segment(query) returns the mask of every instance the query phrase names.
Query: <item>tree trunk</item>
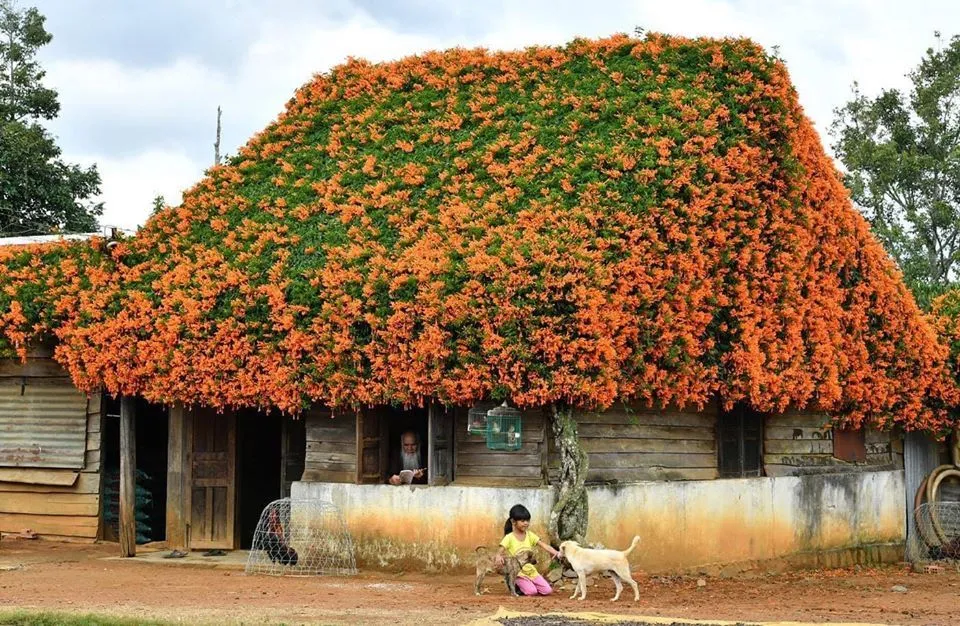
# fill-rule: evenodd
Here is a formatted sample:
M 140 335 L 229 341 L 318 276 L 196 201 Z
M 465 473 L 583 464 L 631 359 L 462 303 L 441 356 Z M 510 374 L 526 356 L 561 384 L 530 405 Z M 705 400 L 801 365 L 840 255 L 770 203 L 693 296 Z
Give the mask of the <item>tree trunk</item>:
M 551 512 L 549 523 L 549 531 L 556 541 L 573 540 L 584 544 L 587 529 L 588 513 L 588 502 L 585 484 L 588 467 L 588 457 L 580 445 L 576 424 L 571 407 L 554 404 L 552 408 L 552 428 L 557 450 L 560 456 L 560 470 L 557 500 Z

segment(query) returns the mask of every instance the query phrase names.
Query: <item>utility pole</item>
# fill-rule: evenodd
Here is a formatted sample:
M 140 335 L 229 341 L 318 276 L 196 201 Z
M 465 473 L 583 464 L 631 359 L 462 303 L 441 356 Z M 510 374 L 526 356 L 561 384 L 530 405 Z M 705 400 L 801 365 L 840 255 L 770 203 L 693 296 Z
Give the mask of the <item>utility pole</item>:
M 215 160 L 214 162 L 215 166 L 220 165 L 221 159 L 220 149 L 221 129 L 221 108 L 218 104 L 217 115 L 216 138 L 214 145 L 215 153 Z

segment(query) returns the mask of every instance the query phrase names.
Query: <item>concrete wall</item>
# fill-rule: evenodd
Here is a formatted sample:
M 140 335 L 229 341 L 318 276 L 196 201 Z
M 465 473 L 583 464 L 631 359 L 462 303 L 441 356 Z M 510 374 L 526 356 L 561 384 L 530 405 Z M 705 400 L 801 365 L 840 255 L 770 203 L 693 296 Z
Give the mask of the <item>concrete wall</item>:
M 589 487 L 589 541 L 609 547 L 625 548 L 635 533 L 643 539 L 630 561 L 646 571 L 657 572 L 717 568 L 728 564 L 783 560 L 789 564 L 829 565 L 897 558 L 905 535 L 903 471 L 857 473 L 726 480 L 642 483 L 609 487 Z M 502 525 L 511 505 L 522 502 L 533 514 L 533 530 L 543 537 L 555 491 L 549 488 L 411 487 L 297 482 L 293 485 L 292 498 L 316 498 L 331 501 L 341 509 L 356 543 L 358 562 L 364 567 L 442 570 L 472 567 L 476 545 L 496 546 L 502 534 Z M 822 555 L 842 553 L 849 555 L 832 561 Z

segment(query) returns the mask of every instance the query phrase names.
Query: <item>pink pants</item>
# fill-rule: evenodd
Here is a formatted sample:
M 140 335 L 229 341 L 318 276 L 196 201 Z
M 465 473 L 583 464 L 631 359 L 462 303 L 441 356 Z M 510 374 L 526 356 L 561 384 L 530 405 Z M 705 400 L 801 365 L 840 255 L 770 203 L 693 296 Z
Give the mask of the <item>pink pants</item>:
M 552 593 L 552 588 L 548 581 L 544 579 L 542 575 L 538 575 L 535 579 L 530 579 L 520 575 L 516 579 L 516 588 L 526 596 L 539 595 L 548 595 Z

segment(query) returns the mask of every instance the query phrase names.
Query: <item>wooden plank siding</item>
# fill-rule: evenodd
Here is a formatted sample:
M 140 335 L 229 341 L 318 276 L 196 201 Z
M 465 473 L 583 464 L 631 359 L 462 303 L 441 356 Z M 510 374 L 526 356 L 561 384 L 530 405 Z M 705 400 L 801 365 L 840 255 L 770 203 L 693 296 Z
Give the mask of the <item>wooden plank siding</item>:
M 890 432 L 884 432 L 869 428 L 865 432 L 866 460 L 861 463 L 850 463 L 834 457 L 833 433 L 830 416 L 823 412 L 789 409 L 783 413 L 767 416 L 764 429 L 763 463 L 765 475 L 774 477 L 850 470 L 858 468 L 879 469 L 903 468 L 901 439 Z
M 16 533 L 29 529 L 45 538 L 69 541 L 92 542 L 99 537 L 101 516 L 101 450 L 102 396 L 97 393 L 88 396 L 83 410 L 86 421 L 85 449 L 83 466 L 78 469 L 0 468 L 0 533 Z M 27 384 L 62 385 L 66 388 L 72 388 L 72 384 L 65 371 L 47 355 L 29 357 L 26 365 L 14 360 L 0 360 L 0 378 L 27 376 Z M 42 428 L 42 413 L 38 417 L 38 426 Z
M 699 480 L 716 478 L 718 474 L 716 434 L 717 405 L 712 403 L 699 410 L 695 407 L 683 408 L 652 409 L 637 405 L 618 405 L 602 412 L 577 412 L 578 431 L 584 450 L 588 453 L 589 467 L 587 477 L 587 483 L 625 483 L 654 480 Z M 559 458 L 551 437 L 549 444 L 548 469 L 551 484 L 557 480 Z
M 542 485 L 545 481 L 543 458 L 545 454 L 547 414 L 542 408 L 522 411 L 521 448 L 513 451 L 488 449 L 484 435 L 472 434 L 467 431 L 468 407 L 456 407 L 455 412 L 454 483 L 461 485 L 529 487 Z
M 303 413 L 306 435 L 306 447 L 302 480 L 316 482 L 355 483 L 357 476 L 357 456 L 356 417 L 353 413 L 342 413 L 331 417 L 331 412 L 323 408 L 313 408 Z

